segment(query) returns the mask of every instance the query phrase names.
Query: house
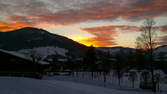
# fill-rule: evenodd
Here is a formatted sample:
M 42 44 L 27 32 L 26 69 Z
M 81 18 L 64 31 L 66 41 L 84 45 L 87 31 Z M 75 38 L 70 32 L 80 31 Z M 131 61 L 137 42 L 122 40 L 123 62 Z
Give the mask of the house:
M 0 49 L 0 75 L 3 76 L 20 76 L 35 77 L 40 75 L 40 77 L 43 73 L 45 68 L 45 66 L 49 63 L 41 61 L 37 62 L 34 62 L 30 59 L 32 58 L 29 58 L 21 54 L 14 52 L 4 50 Z

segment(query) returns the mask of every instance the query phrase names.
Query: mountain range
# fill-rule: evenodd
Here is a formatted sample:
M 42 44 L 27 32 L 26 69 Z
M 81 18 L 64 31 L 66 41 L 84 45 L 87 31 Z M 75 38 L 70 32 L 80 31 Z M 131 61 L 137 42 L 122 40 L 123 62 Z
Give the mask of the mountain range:
M 62 50 L 64 53 L 62 54 L 65 54 L 66 50 L 76 55 L 76 56 L 80 56 L 84 54 L 88 47 L 84 45 L 70 39 L 63 36 L 62 36 L 55 34 L 49 32 L 45 30 L 31 27 L 26 27 L 24 28 L 23 28 L 7 32 L 0 32 L 0 49 L 2 49 L 12 51 L 18 51 L 23 50 L 21 51 L 25 52 L 24 49 L 28 49 L 37 48 L 37 50 L 46 52 L 45 53 L 45 54 L 48 52 L 53 53 L 52 50 L 56 52 L 61 54 Z M 111 53 L 111 54 L 115 54 L 119 52 L 121 50 L 125 52 L 135 51 L 135 49 L 134 48 L 118 47 L 98 47 L 97 50 L 98 50 Z M 163 45 L 155 49 L 155 52 L 158 53 L 163 52 L 167 53 L 167 45 Z M 46 50 L 47 49 L 49 50 Z
M 70 39 L 56 34 L 50 33 L 48 31 L 41 29 L 29 27 L 25 27 L 20 29 L 7 32 L 0 32 L 0 48 L 6 50 L 12 51 L 16 51 L 24 49 L 28 49 L 42 47 L 46 47 L 50 46 L 53 47 L 57 47 L 65 49 L 71 52 L 75 52 L 75 54 L 83 54 L 83 53 L 87 48 L 87 47 L 77 42 Z

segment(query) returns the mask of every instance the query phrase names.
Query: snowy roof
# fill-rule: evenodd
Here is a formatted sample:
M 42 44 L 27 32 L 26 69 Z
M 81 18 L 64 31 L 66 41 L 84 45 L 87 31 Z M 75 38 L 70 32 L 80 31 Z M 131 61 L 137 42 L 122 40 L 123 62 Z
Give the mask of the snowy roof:
M 0 52 L 2 52 L 13 55 L 14 56 L 15 56 L 28 60 L 32 61 L 32 59 L 31 58 L 19 53 L 11 51 L 7 51 L 7 50 L 0 49 Z M 40 61 L 38 61 L 38 63 L 43 64 L 50 64 L 48 62 Z
M 58 59 L 58 61 L 64 62 L 68 60 L 66 59 Z

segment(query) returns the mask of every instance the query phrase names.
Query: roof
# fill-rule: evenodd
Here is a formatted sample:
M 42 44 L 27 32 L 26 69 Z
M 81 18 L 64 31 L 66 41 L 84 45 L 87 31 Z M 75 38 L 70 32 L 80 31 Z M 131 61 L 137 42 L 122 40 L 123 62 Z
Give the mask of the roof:
M 32 61 L 32 58 L 26 56 L 22 54 L 16 52 L 4 50 L 2 49 L 0 49 L 0 52 L 3 52 L 14 56 L 22 58 L 27 60 Z M 48 62 L 40 61 L 37 62 L 40 64 L 50 64 Z

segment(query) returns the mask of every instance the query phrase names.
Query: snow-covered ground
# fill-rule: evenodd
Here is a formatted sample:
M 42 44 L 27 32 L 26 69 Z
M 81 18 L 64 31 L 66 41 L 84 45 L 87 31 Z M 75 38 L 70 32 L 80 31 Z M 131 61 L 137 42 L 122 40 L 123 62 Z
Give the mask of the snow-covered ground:
M 88 79 L 83 80 L 83 78 L 79 78 L 68 76 L 57 76 L 51 77 L 45 76 L 44 79 L 41 80 L 28 78 L 18 77 L 0 77 L 0 94 L 156 94 L 149 91 L 135 88 L 125 87 L 123 84 L 121 88 L 116 87 L 116 85 L 108 83 L 106 87 L 100 86 L 100 83 L 102 86 L 102 81 L 100 80 L 92 80 Z M 164 92 L 155 93 L 158 94 L 167 94 L 167 91 L 162 91 Z M 163 90 L 167 89 L 167 85 L 163 85 Z M 110 87 L 109 86 L 109 85 L 114 85 Z
M 0 77 L 0 94 L 145 94 L 143 93 L 139 93 L 135 91 L 123 91 L 119 90 L 111 89 L 95 86 L 83 84 L 71 82 L 64 81 L 50 80 L 39 80 L 27 78 L 23 78 L 9 77 Z M 147 92 L 146 94 L 148 94 Z
M 125 92 L 129 92 L 131 94 L 131 92 L 136 92 L 132 94 L 152 94 L 151 91 L 152 90 L 144 90 L 139 88 L 139 84 L 140 80 L 139 73 L 137 79 L 136 81 L 135 79 L 135 86 L 136 87 L 132 88 L 132 83 L 129 79 L 129 78 L 126 73 L 121 81 L 121 86 L 118 85 L 118 81 L 116 77 L 115 78 L 111 72 L 107 77 L 106 83 L 104 85 L 103 75 L 100 75 L 95 73 L 95 76 L 93 80 L 92 81 L 91 73 L 89 72 L 85 73 L 81 72 L 82 73 L 78 73 L 78 75 L 70 76 L 58 75 L 60 76 L 46 76 L 42 79 L 47 80 L 51 80 L 55 81 L 53 80 L 64 81 L 68 81 L 76 83 L 80 83 L 88 85 L 103 87 L 103 89 L 105 85 L 105 88 L 117 90 Z M 160 92 L 161 90 L 161 94 L 167 94 L 167 84 L 164 84 L 163 82 L 161 83 L 160 84 L 160 89 L 159 94 Z M 158 70 L 155 72 L 158 73 L 162 75 L 161 78 L 165 77 L 165 75 L 162 71 Z M 112 93 L 110 94 L 114 94 L 116 93 Z M 122 93 L 125 94 L 127 93 Z

